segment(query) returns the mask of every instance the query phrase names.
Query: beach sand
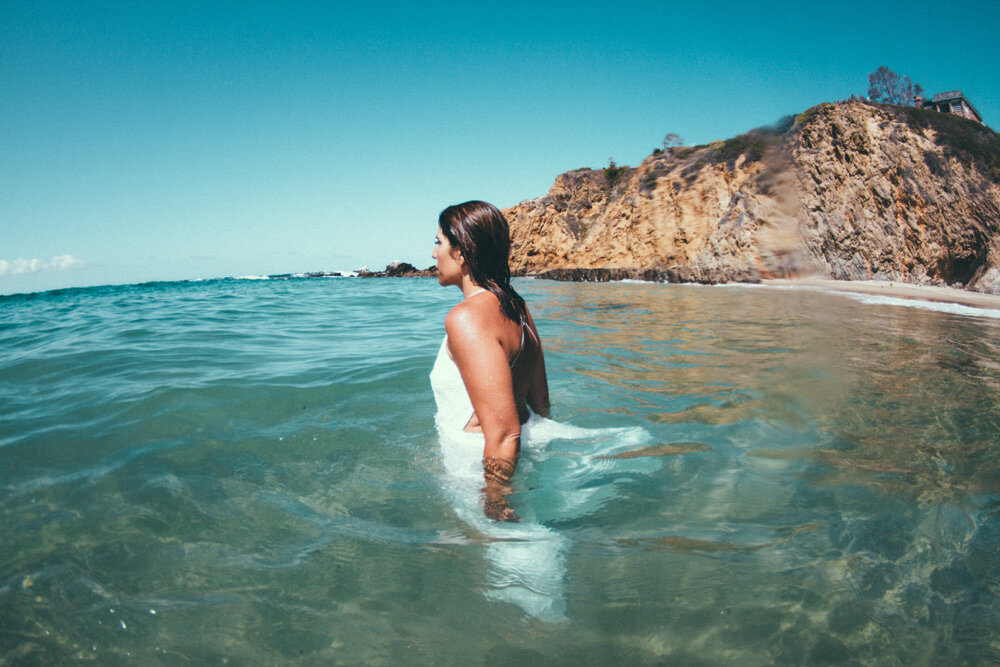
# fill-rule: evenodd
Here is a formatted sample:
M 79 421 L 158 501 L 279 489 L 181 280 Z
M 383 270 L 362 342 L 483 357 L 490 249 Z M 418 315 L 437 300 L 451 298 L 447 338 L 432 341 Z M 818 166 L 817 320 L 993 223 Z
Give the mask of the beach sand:
M 812 278 L 800 279 L 773 279 L 763 280 L 761 284 L 768 286 L 820 288 L 827 290 L 947 303 L 953 303 L 973 307 L 1000 310 L 1000 296 L 986 294 L 953 288 L 916 285 L 896 282 L 880 281 L 846 281 Z

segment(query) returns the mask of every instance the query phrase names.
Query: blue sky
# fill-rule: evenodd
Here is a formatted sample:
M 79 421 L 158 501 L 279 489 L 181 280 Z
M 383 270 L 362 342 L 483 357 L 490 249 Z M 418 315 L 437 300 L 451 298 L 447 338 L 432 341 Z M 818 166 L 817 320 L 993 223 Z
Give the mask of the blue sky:
M 379 269 L 395 258 L 428 267 L 438 212 L 449 204 L 476 198 L 507 206 L 545 194 L 558 174 L 574 168 L 639 163 L 672 131 L 693 145 L 729 137 L 821 103 L 867 92 L 867 74 L 883 64 L 921 84 L 928 93 L 961 88 L 993 128 L 1000 122 L 1000 2 L 726 3 L 480 3 L 203 2 L 0 2 L 0 294 L 73 286 L 370 267 Z

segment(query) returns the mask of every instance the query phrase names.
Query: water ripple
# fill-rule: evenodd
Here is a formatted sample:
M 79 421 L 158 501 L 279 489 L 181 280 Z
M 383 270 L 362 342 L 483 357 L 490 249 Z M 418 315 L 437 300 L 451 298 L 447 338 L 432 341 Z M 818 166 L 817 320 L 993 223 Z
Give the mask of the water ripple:
M 625 657 L 625 662 L 811 662 L 986 664 L 1000 659 L 992 638 L 1000 632 L 1000 504 L 995 483 L 1000 476 L 1000 324 L 988 317 L 871 303 L 822 292 L 630 284 L 585 285 L 519 280 L 543 337 L 557 422 L 605 430 L 598 440 L 558 436 L 520 467 L 511 502 L 534 513 L 521 529 L 500 532 L 457 516 L 442 467 L 427 376 L 443 334 L 443 317 L 459 296 L 429 280 L 291 280 L 208 281 L 78 289 L 0 298 L 0 662 L 292 662 L 480 662 L 503 644 L 504 658 L 553 663 Z M 545 599 L 553 583 L 524 577 L 537 566 L 513 556 L 546 553 L 567 570 L 558 615 L 525 618 L 523 596 Z

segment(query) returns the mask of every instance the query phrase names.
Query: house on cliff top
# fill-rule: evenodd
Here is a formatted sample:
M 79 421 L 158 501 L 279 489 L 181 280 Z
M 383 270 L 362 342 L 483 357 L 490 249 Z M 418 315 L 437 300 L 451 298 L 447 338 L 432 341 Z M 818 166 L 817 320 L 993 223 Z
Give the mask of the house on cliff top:
M 940 112 L 956 114 L 984 124 L 982 119 L 978 112 L 959 90 L 935 94 L 930 101 L 919 97 L 915 99 L 915 105 L 922 108 L 935 110 Z

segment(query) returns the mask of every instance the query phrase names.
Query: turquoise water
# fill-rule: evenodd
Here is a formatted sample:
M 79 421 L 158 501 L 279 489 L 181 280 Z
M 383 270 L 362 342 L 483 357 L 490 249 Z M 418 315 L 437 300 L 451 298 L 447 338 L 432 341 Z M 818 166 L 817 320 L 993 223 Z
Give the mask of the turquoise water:
M 527 519 L 510 533 L 467 515 L 444 469 L 427 376 L 440 342 L 444 314 L 460 295 L 427 279 L 213 281 L 79 289 L 0 299 L 0 662 L 404 664 L 784 663 L 973 664 L 1000 661 L 1000 312 L 939 308 L 805 290 L 520 281 L 545 342 L 555 418 L 562 426 L 617 430 L 618 436 L 582 437 L 563 431 L 519 471 L 512 503 Z M 520 575 L 555 612 L 542 613 L 509 594 Z

